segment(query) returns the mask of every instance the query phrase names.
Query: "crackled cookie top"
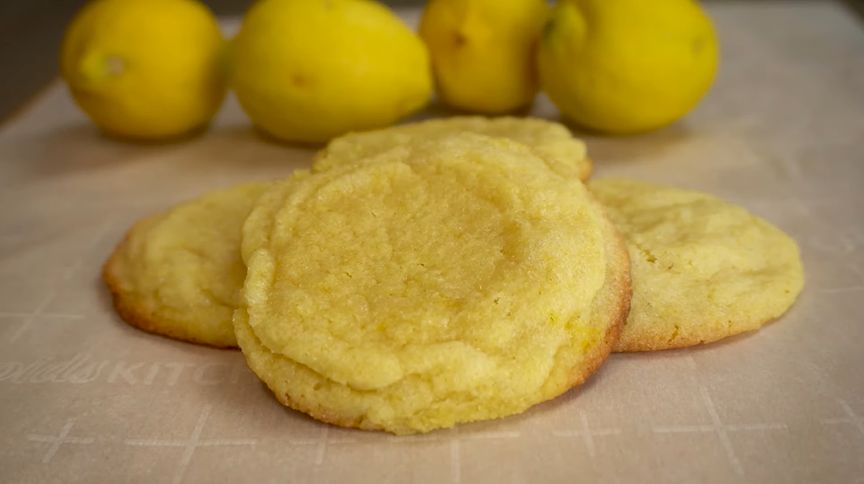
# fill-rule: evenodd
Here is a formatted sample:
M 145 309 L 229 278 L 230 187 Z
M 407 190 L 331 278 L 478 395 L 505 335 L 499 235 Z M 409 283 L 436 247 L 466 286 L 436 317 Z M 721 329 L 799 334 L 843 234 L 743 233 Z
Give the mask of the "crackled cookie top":
M 689 346 L 715 341 L 736 334 L 756 329 L 787 311 L 795 301 L 805 282 L 797 244 L 789 236 L 766 221 L 737 206 L 725 202 L 708 194 L 626 179 L 603 179 L 590 182 L 589 189 L 604 206 L 611 219 L 627 241 L 632 265 L 633 294 L 630 314 L 615 351 L 646 351 Z
M 469 133 L 450 137 L 406 143 L 358 161 L 276 184 L 259 200 L 243 227 L 242 253 L 249 270 L 244 289 L 245 302 L 234 316 L 238 340 L 252 368 L 285 404 L 334 424 L 409 433 L 516 413 L 582 382 L 608 353 L 603 350 L 626 302 L 621 287 L 610 288 L 607 279 L 607 245 L 616 261 L 622 260 L 604 227 L 605 219 L 579 180 L 558 176 L 524 144 Z
M 113 295 L 115 307 L 122 319 L 133 326 L 177 339 L 220 347 L 236 347 L 232 318 L 239 292 L 245 277 L 246 269 L 240 257 L 240 229 L 255 199 L 264 191 L 266 184 L 255 182 L 209 193 L 164 212 L 150 216 L 134 225 L 105 266 L 104 276 Z
M 569 130 L 562 124 L 539 118 L 507 116 L 495 117 L 471 116 L 452 116 L 447 118 L 435 119 L 398 125 L 378 130 L 348 134 L 332 140 L 317 158 L 314 165 L 316 171 L 328 169 L 339 164 L 353 161 L 397 145 L 408 143 L 417 138 L 433 139 L 461 133 L 471 133 L 511 139 L 529 146 L 536 154 L 544 158 L 553 170 L 562 175 L 576 177 L 587 181 L 593 169 L 592 164 L 587 156 L 584 142 L 573 137 Z

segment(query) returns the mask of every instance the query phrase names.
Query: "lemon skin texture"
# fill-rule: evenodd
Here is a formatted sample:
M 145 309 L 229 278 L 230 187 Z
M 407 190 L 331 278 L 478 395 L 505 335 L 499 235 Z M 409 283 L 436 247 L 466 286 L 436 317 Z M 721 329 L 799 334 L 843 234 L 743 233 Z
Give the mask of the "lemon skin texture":
M 214 16 L 203 3 L 192 0 L 95 0 L 80 10 L 68 25 L 61 44 L 60 73 L 76 103 L 103 133 L 122 138 L 151 141 L 180 137 L 205 128 L 222 105 L 227 90 L 222 67 L 222 58 L 225 41 Z
M 430 49 L 436 82 L 436 92 L 444 104 L 461 111 L 490 115 L 510 114 L 523 110 L 532 104 L 539 90 L 535 57 L 536 44 L 549 11 L 544 0 L 431 0 L 425 6 L 418 31 Z
M 421 39 L 390 10 L 377 2 L 365 0 L 261 0 L 248 11 L 240 30 L 232 42 L 229 61 L 229 82 L 242 107 L 256 127 L 271 137 L 284 142 L 320 143 L 347 132 L 385 127 L 425 107 L 431 98 L 433 84 L 429 54 Z
M 538 65 L 542 88 L 566 119 L 590 131 L 614 135 L 636 134 L 661 128 L 681 118 L 699 102 L 712 86 L 718 68 L 719 44 L 710 20 L 695 1 L 689 0 L 661 0 L 650 2 L 631 0 L 563 0 L 554 7 L 546 24 L 538 48 Z

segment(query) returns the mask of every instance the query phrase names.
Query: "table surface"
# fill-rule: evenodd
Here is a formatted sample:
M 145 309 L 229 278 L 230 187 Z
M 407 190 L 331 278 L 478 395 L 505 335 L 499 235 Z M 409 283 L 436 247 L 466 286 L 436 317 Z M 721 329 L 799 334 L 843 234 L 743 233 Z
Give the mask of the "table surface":
M 617 139 L 585 137 L 599 176 L 626 176 L 708 191 L 750 209 L 790 233 L 800 243 L 808 282 L 798 302 L 783 318 L 752 334 L 693 349 L 611 356 L 587 384 L 517 416 L 404 438 L 326 426 L 280 406 L 246 366 L 240 352 L 214 350 L 160 338 L 128 327 L 115 316 L 100 277 L 102 263 L 130 225 L 139 218 L 205 192 L 244 181 L 281 177 L 309 164 L 313 151 L 267 143 L 256 137 L 233 98 L 228 100 L 211 130 L 199 138 L 172 145 L 134 146 L 102 138 L 76 108 L 58 82 L 24 113 L 0 128 L 0 483 L 384 482 L 581 482 L 864 483 L 864 308 L 864 194 L 864 32 L 843 8 L 827 2 L 738 3 L 710 5 L 723 47 L 723 61 L 715 87 L 701 105 L 678 124 L 648 135 Z M 555 108 L 540 96 L 534 114 L 555 119 Z M 416 26 L 417 11 L 405 10 L 405 20 Z M 226 33 L 236 28 L 236 20 L 227 19 Z

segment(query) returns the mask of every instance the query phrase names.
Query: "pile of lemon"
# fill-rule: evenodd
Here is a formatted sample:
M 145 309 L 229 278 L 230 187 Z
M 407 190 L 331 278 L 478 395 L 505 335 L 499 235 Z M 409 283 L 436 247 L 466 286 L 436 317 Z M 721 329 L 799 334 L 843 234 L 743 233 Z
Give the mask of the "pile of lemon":
M 275 139 L 298 143 L 320 143 L 349 132 L 387 127 L 427 107 L 434 97 L 457 112 L 496 115 L 526 113 L 542 90 L 559 109 L 565 119 L 586 130 L 610 134 L 631 134 L 657 129 L 684 117 L 707 92 L 715 77 L 718 61 L 718 43 L 709 18 L 695 0 L 560 0 L 552 8 L 543 0 L 431 0 L 426 3 L 417 32 L 409 27 L 389 8 L 374 0 L 259 0 L 246 12 L 237 35 L 226 39 L 211 11 L 198 0 L 91 0 L 69 24 L 61 49 L 61 74 L 77 104 L 104 133 L 132 140 L 166 140 L 206 130 L 231 89 L 254 126 Z

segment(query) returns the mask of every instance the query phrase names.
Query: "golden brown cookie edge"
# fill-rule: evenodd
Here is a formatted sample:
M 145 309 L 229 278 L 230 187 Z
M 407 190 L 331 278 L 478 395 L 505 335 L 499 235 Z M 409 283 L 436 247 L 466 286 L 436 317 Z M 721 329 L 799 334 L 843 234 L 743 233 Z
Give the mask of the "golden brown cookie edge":
M 575 388 L 583 383 L 600 368 L 613 351 L 622 331 L 630 312 L 632 293 L 631 270 L 631 262 L 626 242 L 606 214 L 602 206 L 590 192 L 587 192 L 591 202 L 600 215 L 605 243 L 605 251 L 607 262 L 607 281 L 601 289 L 601 294 L 597 297 L 602 297 L 605 301 L 600 302 L 601 307 L 614 306 L 610 318 L 612 322 L 606 332 L 602 344 L 596 345 L 590 355 L 585 359 L 588 363 L 581 371 L 574 374 L 573 385 L 569 388 Z M 612 253 L 617 257 L 609 257 Z
M 111 296 L 113 308 L 120 319 L 130 326 L 148 333 L 187 343 L 218 349 L 240 349 L 235 345 L 221 345 L 206 341 L 177 328 L 178 324 L 172 321 L 161 319 L 148 309 L 135 304 L 130 296 L 130 291 L 125 288 L 122 279 L 122 256 L 132 236 L 146 226 L 157 214 L 138 221 L 129 230 L 119 244 L 116 245 L 112 253 L 103 265 L 102 276 Z

